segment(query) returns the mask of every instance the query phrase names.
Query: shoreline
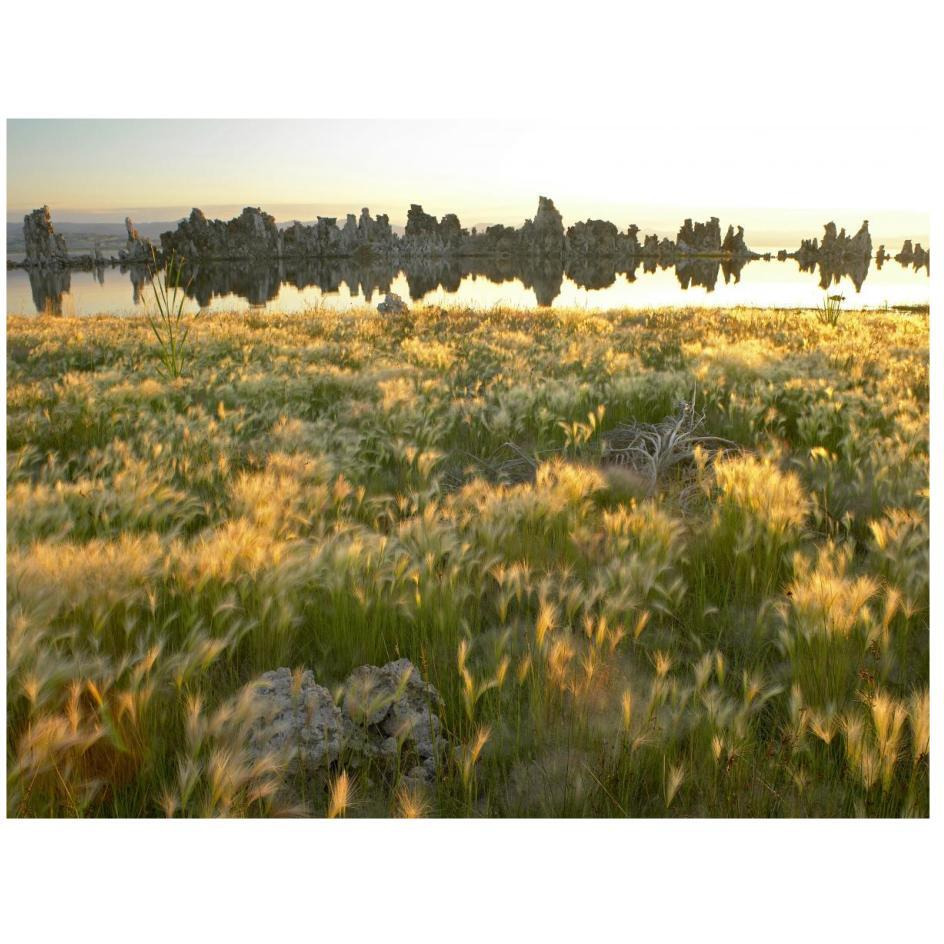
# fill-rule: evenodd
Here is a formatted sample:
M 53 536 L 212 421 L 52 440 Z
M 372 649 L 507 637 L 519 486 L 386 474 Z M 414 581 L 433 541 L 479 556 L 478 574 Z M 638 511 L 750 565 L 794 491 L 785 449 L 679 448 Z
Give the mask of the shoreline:
M 378 311 L 377 305 L 363 303 L 345 308 L 310 308 L 294 312 L 263 308 L 209 310 L 184 314 L 188 319 L 244 319 L 248 316 L 287 319 L 302 319 L 320 316 L 368 316 L 379 317 L 394 323 L 404 315 L 420 315 L 433 313 L 440 317 L 451 315 L 501 315 L 548 316 L 576 314 L 600 317 L 626 315 L 690 314 L 694 316 L 708 312 L 726 313 L 743 312 L 808 315 L 817 312 L 816 306 L 709 305 L 616 306 L 604 307 L 559 306 L 526 306 L 498 305 L 487 307 L 430 303 L 424 304 L 414 303 L 398 316 Z M 111 319 L 122 321 L 143 319 L 147 316 L 145 311 L 130 311 L 126 313 L 101 312 L 78 315 L 14 312 L 7 311 L 7 319 L 35 320 L 39 318 L 55 319 L 56 323 L 71 320 L 83 322 Z M 930 314 L 930 303 L 888 305 L 884 307 L 842 307 L 842 315 L 856 314 L 875 315 L 888 314 L 926 316 Z
M 110 263 L 157 265 L 174 257 L 191 265 L 218 262 L 271 263 L 356 259 L 374 263 L 402 264 L 409 260 L 449 260 L 482 259 L 566 265 L 608 262 L 637 265 L 646 259 L 675 265 L 687 260 L 726 261 L 734 265 L 761 258 L 769 261 L 775 253 L 756 253 L 746 243 L 744 226 L 729 224 L 724 235 L 717 215 L 704 222 L 686 217 L 675 239 L 644 234 L 635 223 L 623 232 L 611 221 L 588 219 L 566 227 L 553 199 L 540 195 L 536 213 L 518 228 L 497 224 L 483 229 L 463 227 L 456 213 L 447 213 L 440 219 L 425 212 L 420 204 L 411 204 L 403 234 L 394 231 L 386 214 L 372 215 L 366 206 L 358 216 L 349 212 L 342 227 L 336 217 L 320 217 L 310 226 L 297 221 L 282 227 L 260 207 L 247 206 L 232 220 L 208 219 L 199 208 L 159 237 L 159 244 L 141 236 L 130 217 L 125 218 L 127 241 L 116 257 L 105 258 L 97 246 L 88 254 L 70 258 L 64 235 L 55 233 L 48 204 L 24 216 L 25 259 L 17 265 L 31 269 L 95 268 Z M 803 239 L 797 250 L 777 249 L 777 259 L 796 258 L 803 266 L 815 264 L 854 271 L 866 267 L 874 256 L 867 218 L 853 236 L 831 221 L 825 224 L 823 236 Z M 929 251 L 907 239 L 895 259 L 929 267 Z M 879 264 L 891 256 L 880 243 L 874 257 Z

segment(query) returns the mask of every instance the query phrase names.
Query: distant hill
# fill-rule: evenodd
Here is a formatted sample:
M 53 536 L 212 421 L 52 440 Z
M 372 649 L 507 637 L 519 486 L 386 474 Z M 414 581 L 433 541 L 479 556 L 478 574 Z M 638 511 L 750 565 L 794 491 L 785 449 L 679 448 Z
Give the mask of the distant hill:
M 54 225 L 55 231 L 65 236 L 70 252 L 89 251 L 98 246 L 103 252 L 116 250 L 123 247 L 127 237 L 124 222 L 63 222 L 55 221 Z M 161 233 L 175 229 L 179 221 L 154 221 L 142 223 L 134 222 L 141 236 L 157 241 Z M 23 237 L 23 222 L 8 222 L 6 228 L 8 253 L 24 252 L 25 247 Z

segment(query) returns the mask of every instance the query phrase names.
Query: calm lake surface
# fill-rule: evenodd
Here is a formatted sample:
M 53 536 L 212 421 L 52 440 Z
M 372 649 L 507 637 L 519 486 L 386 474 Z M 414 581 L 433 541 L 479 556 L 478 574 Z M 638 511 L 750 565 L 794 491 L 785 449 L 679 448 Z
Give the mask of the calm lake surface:
M 796 260 L 750 261 L 737 271 L 714 260 L 699 260 L 687 266 L 662 268 L 641 262 L 631 271 L 618 271 L 601 259 L 574 270 L 539 262 L 519 270 L 515 261 L 461 260 L 429 260 L 403 269 L 396 265 L 361 266 L 350 260 L 334 260 L 295 267 L 286 264 L 261 267 L 218 263 L 197 271 L 186 307 L 189 312 L 264 309 L 279 312 L 300 312 L 314 308 L 346 309 L 379 302 L 388 290 L 415 304 L 465 305 L 483 308 L 502 306 L 525 308 L 540 306 L 602 308 L 710 305 L 714 306 L 811 307 L 821 305 L 826 290 L 844 295 L 846 308 L 866 308 L 929 304 L 930 281 L 927 269 L 915 270 L 888 259 L 880 269 L 872 259 L 865 274 L 843 275 L 838 281 L 817 271 L 801 271 Z M 44 311 L 80 316 L 100 314 L 139 315 L 152 300 L 143 272 L 107 267 L 97 272 L 75 271 L 49 277 L 16 269 L 7 272 L 7 314 L 32 314 Z

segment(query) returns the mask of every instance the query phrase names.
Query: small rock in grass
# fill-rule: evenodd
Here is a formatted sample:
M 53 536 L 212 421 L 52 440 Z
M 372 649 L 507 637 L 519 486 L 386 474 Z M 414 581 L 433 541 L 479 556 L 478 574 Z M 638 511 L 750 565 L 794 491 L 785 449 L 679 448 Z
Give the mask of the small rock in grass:
M 297 770 L 299 766 L 309 770 L 326 767 L 338 759 L 342 747 L 348 738 L 350 723 L 344 717 L 327 689 L 317 684 L 311 671 L 306 670 L 297 675 L 285 667 L 263 674 L 255 684 L 259 714 L 251 735 L 253 753 L 259 755 L 287 751 L 291 754 L 290 770 Z
M 378 312 L 386 314 L 398 314 L 408 311 L 408 306 L 399 295 L 392 293 L 386 293 L 384 300 L 378 304 Z
M 401 659 L 379 667 L 367 665 L 355 669 L 343 685 L 342 707 L 338 707 L 329 691 L 316 683 L 310 670 L 294 673 L 285 667 L 265 673 L 254 683 L 258 716 L 251 732 L 251 749 L 254 756 L 288 753 L 287 774 L 324 772 L 341 759 L 345 765 L 357 767 L 367 762 L 395 763 L 404 750 L 418 759 L 405 778 L 411 782 L 433 783 L 438 761 L 445 751 L 439 716 L 443 702 L 436 688 L 424 681 L 409 659 Z

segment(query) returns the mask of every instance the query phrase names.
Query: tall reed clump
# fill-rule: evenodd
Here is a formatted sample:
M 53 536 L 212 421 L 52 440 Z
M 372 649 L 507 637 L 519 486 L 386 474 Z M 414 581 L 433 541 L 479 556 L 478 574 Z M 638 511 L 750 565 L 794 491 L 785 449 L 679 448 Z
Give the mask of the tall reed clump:
M 222 655 L 227 645 L 195 632 L 182 649 L 156 639 L 148 646 L 146 629 L 130 622 L 124 627 L 132 638 L 138 628 L 141 642 L 120 656 L 107 656 L 79 638 L 76 630 L 46 629 L 16 607 L 9 628 L 8 705 L 10 717 L 7 795 L 11 816 L 149 815 L 242 816 L 276 811 L 284 759 L 277 756 L 250 756 L 247 735 L 256 715 L 249 690 L 211 709 L 207 706 L 197 681 Z
M 842 311 L 842 304 L 844 300 L 844 296 L 836 294 L 826 296 L 821 307 L 816 310 L 817 321 L 826 326 L 834 327 L 838 324 Z
M 850 773 L 858 779 L 865 793 L 864 800 L 859 800 L 857 806 L 860 813 L 867 812 L 869 805 L 886 814 L 919 815 L 921 791 L 927 786 L 930 718 L 930 702 L 928 689 L 916 691 L 905 701 L 884 690 L 876 690 L 864 700 L 864 704 L 850 709 L 843 718 L 842 728 L 845 740 L 845 755 Z M 895 792 L 904 795 L 904 807 L 899 809 L 888 804 Z
M 189 358 L 187 343 L 190 333 L 190 327 L 184 320 L 184 309 L 187 299 L 187 290 L 193 278 L 182 283 L 184 259 L 173 253 L 162 268 L 158 267 L 156 256 L 152 251 L 152 261 L 147 270 L 149 283 L 152 290 L 155 311 L 148 306 L 145 310 L 145 316 L 158 344 L 157 357 L 163 373 L 170 379 L 179 378 Z
M 704 554 L 711 574 L 723 584 L 717 589 L 728 599 L 759 599 L 779 591 L 790 570 L 792 554 L 803 538 L 809 504 L 807 495 L 798 476 L 792 472 L 784 472 L 773 459 L 739 456 L 719 457 L 710 465 L 701 463 L 700 483 L 708 504 L 709 525 L 704 533 Z
M 849 575 L 852 553 L 849 547 L 838 548 L 828 545 L 819 550 L 814 561 L 800 554 L 795 561 L 795 577 L 787 590 L 783 613 L 785 627 L 781 637 L 784 650 L 790 660 L 792 679 L 799 687 L 806 703 L 823 710 L 839 710 L 851 700 L 859 683 L 860 673 L 869 663 L 875 671 L 881 664 L 876 658 L 881 638 L 882 622 L 870 604 L 878 597 L 879 587 L 871 577 Z

